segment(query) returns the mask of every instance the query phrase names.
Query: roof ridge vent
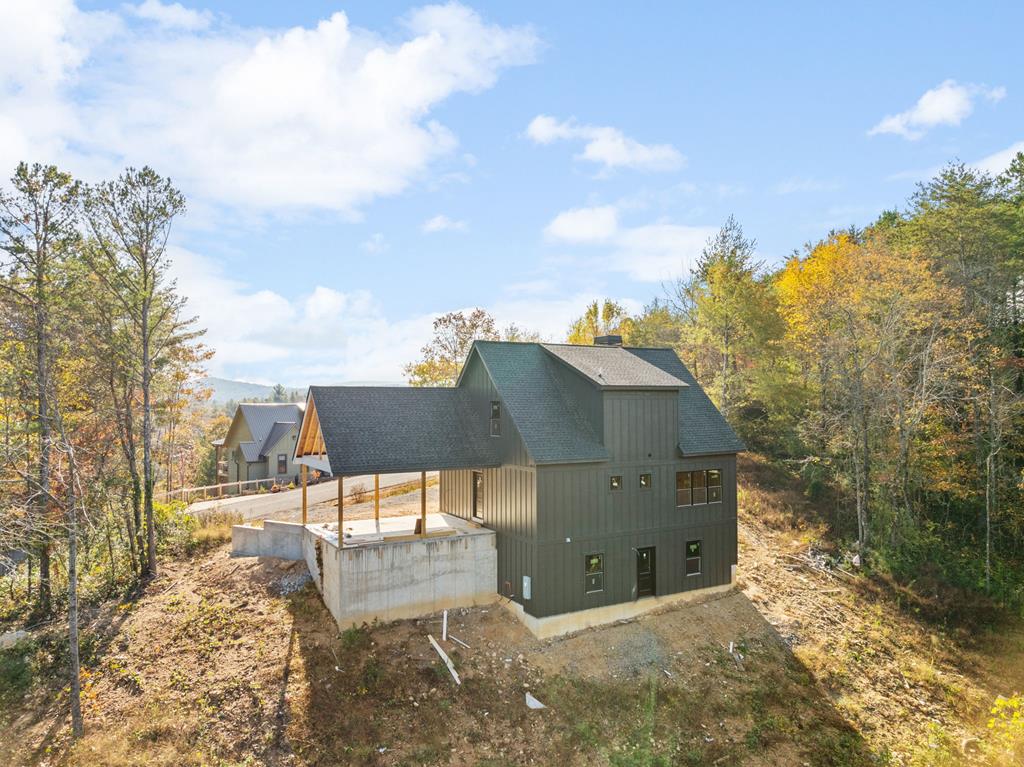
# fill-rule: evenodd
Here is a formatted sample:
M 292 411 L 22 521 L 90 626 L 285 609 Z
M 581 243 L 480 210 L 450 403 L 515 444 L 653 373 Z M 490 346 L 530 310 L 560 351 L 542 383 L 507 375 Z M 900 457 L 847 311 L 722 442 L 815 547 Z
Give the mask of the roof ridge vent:
M 621 347 L 623 344 L 623 339 L 621 335 L 615 334 L 609 334 L 607 335 L 595 336 L 593 343 L 596 346 Z

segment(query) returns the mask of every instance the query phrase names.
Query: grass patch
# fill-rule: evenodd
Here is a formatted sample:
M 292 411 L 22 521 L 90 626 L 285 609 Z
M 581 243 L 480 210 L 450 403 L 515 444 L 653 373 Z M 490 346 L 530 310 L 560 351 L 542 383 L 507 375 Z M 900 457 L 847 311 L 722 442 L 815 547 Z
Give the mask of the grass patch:
M 31 687 L 34 677 L 32 658 L 35 648 L 33 643 L 29 641 L 23 641 L 10 648 L 0 651 L 0 720 L 6 720 L 6 713 L 13 713 Z

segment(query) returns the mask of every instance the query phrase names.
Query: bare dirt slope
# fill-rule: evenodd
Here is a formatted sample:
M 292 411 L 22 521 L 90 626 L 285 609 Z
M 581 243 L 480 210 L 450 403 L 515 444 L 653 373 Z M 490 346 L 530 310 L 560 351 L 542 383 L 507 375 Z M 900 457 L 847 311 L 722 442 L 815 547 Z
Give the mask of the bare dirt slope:
M 25 700 L 21 715 L 0 732 L 0 764 L 211 765 L 804 765 L 931 764 L 917 755 L 932 726 L 957 738 L 979 733 L 983 708 L 996 693 L 1019 689 L 1024 662 L 1019 630 L 1001 631 L 1002 641 L 928 623 L 919 598 L 818 567 L 821 531 L 793 480 L 760 463 L 747 461 L 742 469 L 741 590 L 606 628 L 544 642 L 536 640 L 499 605 L 451 613 L 450 631 L 470 647 L 444 642 L 464 682 L 457 687 L 425 636 L 441 637 L 440 617 L 339 632 L 297 564 L 229 558 L 225 547 L 191 561 L 171 563 L 134 603 L 107 607 L 91 623 L 86 658 L 86 738 L 69 751 L 63 692 L 41 685 Z M 524 704 L 527 690 L 549 707 L 533 712 Z

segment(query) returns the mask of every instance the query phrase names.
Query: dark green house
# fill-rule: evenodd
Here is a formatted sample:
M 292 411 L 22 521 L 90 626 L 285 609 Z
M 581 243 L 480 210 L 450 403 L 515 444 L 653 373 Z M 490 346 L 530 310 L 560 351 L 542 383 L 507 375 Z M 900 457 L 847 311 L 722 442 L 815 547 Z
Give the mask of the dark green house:
M 566 629 L 611 620 L 674 594 L 731 584 L 737 559 L 736 454 L 744 446 L 672 349 L 622 347 L 617 337 L 605 337 L 592 346 L 475 341 L 455 388 L 312 387 L 309 407 L 322 437 L 325 468 L 337 474 L 440 469 L 440 510 L 496 530 L 497 560 L 495 591 L 518 605 L 516 609 L 534 630 L 561 620 Z

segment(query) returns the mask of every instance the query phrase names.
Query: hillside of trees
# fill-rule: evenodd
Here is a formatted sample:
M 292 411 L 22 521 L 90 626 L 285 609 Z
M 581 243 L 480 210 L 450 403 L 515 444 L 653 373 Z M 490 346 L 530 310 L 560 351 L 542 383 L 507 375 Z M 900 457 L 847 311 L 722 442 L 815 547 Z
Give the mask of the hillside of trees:
M 1010 168 L 996 179 L 962 164 L 951 164 L 918 189 L 902 208 L 885 212 L 870 226 L 830 232 L 771 269 L 757 259 L 755 244 L 731 218 L 706 248 L 692 273 L 670 285 L 637 316 L 630 316 L 612 301 L 594 305 L 570 328 L 571 341 L 588 342 L 596 333 L 621 332 L 627 344 L 674 347 L 751 449 L 793 464 L 813 488 L 835 487 L 840 493 L 834 521 L 864 563 L 909 581 L 936 581 L 988 597 L 1016 611 L 1024 611 L 1024 326 L 1024 155 L 1018 154 Z
M 1016 611 L 1024 611 L 1024 326 L 1024 154 L 1020 154 L 998 179 L 962 164 L 952 163 L 918 189 L 902 208 L 884 212 L 870 226 L 830 232 L 771 268 L 758 258 L 755 244 L 732 217 L 707 244 L 693 271 L 664 287 L 635 317 L 613 300 L 594 301 L 567 330 L 567 342 L 590 344 L 596 335 L 620 334 L 626 345 L 674 348 L 750 448 L 796 467 L 814 493 L 835 488 L 839 499 L 832 522 L 860 562 L 910 581 L 921 579 L 984 595 Z M 435 338 L 406 370 L 412 385 L 452 385 L 473 339 L 537 340 L 537 334 L 514 327 L 499 331 L 490 315 L 480 310 L 448 314 L 435 321 Z

